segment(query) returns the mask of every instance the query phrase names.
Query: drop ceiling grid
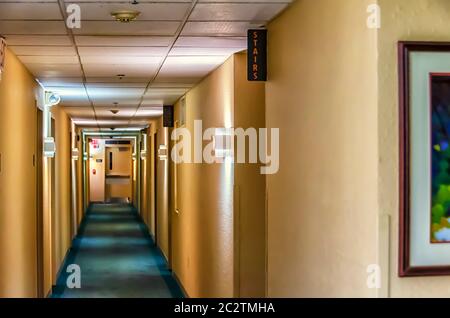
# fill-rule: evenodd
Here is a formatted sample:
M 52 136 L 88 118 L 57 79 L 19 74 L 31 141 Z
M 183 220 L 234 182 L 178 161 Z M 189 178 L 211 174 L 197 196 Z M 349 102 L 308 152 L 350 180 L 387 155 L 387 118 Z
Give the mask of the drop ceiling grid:
M 65 30 L 63 18 L 55 10 L 58 6 L 58 0 L 31 0 L 9 1 L 0 0 L 0 33 L 6 36 L 11 48 L 27 66 L 35 72 L 42 82 L 46 82 L 56 89 L 70 87 L 82 82 L 82 77 L 75 66 L 76 57 L 71 49 L 75 48 L 79 52 L 86 78 L 87 85 L 93 89 L 97 86 L 112 89 L 110 99 L 105 97 L 100 101 L 104 108 L 104 102 L 112 102 L 120 88 L 144 87 L 146 81 L 148 86 L 141 95 L 139 104 L 122 106 L 139 106 L 154 102 L 151 97 L 158 97 L 161 103 L 172 103 L 184 94 L 186 90 L 218 66 L 230 55 L 246 48 L 246 29 L 264 24 L 284 9 L 292 1 L 288 0 L 228 0 L 198 0 L 178 35 L 174 32 L 175 24 L 180 28 L 181 18 L 191 6 L 192 0 L 140 1 L 138 6 L 130 5 L 130 1 L 110 0 L 101 1 L 79 0 L 74 1 L 64 0 L 66 6 L 75 3 L 88 10 L 88 17 L 82 20 L 87 30 L 73 30 L 74 46 Z M 140 10 L 142 19 L 132 23 L 125 32 L 121 30 L 124 26 L 109 19 L 109 12 L 123 7 Z M 191 59 L 191 65 L 172 66 L 170 61 L 174 58 Z M 154 76 L 151 65 L 157 65 L 149 60 L 161 57 L 164 61 L 156 71 L 159 76 Z M 121 70 L 132 75 L 122 81 L 116 79 L 111 72 Z M 8 15 L 4 13 L 7 7 L 18 10 Z M 206 59 L 217 60 L 211 63 L 194 63 Z M 71 99 L 63 96 L 67 104 L 74 105 Z M 164 91 L 165 88 L 176 89 L 182 87 L 181 91 Z M 141 66 L 142 72 L 138 72 L 133 65 Z M 141 31 L 143 26 L 151 30 Z M 97 97 L 93 99 L 95 109 Z M 41 6 L 36 11 L 31 8 Z M 151 33 L 153 25 L 156 32 Z

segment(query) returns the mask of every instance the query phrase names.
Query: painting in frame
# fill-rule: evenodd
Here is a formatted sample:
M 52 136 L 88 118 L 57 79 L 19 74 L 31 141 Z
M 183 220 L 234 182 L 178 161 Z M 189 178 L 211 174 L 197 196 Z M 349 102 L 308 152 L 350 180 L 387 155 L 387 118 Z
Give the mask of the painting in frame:
M 399 249 L 399 276 L 450 275 L 450 43 L 438 42 L 400 42 L 398 46 L 399 60 L 399 114 L 400 118 L 399 147 L 400 180 Z

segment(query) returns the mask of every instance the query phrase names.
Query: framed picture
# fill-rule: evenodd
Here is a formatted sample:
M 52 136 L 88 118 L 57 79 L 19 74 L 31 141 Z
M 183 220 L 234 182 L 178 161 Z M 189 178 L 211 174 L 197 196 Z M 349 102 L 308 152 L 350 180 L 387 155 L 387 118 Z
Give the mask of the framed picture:
M 399 229 L 399 276 L 450 275 L 450 43 L 432 42 L 399 42 L 399 48 L 400 146 L 400 206 Z

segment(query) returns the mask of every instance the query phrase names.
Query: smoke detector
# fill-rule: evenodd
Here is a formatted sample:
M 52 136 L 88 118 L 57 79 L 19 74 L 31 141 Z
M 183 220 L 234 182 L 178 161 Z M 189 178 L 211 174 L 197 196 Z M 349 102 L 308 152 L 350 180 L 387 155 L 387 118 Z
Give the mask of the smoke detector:
M 140 13 L 139 11 L 125 10 L 119 10 L 121 11 L 116 11 L 111 13 L 111 17 L 112 16 L 118 21 L 122 23 L 128 23 L 135 20 L 139 15 Z

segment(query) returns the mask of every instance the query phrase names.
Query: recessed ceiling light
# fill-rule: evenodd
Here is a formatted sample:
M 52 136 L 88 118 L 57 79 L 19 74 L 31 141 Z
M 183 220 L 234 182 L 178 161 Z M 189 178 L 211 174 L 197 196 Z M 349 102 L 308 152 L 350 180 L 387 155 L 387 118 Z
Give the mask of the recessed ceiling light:
M 128 23 L 135 20 L 140 13 L 139 11 L 127 10 L 119 10 L 121 11 L 116 11 L 111 13 L 112 16 L 118 21 L 122 23 Z

